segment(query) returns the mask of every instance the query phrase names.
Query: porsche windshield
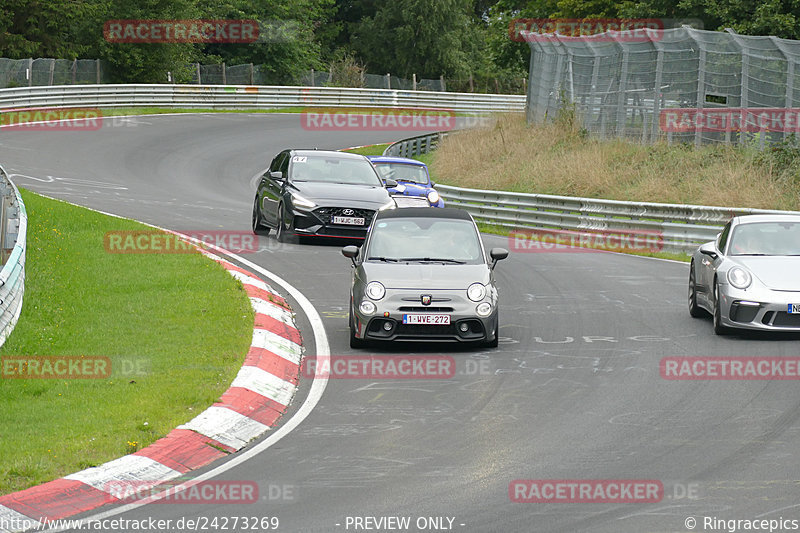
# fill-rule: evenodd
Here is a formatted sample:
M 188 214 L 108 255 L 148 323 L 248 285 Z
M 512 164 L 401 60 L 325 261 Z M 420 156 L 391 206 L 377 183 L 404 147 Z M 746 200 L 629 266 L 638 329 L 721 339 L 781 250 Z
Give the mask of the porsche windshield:
M 365 159 L 360 159 L 330 156 L 316 156 L 312 155 L 304 156 L 292 156 L 291 181 L 299 181 L 383 186 L 370 162 Z
M 382 179 L 392 179 L 396 181 L 401 181 L 410 182 L 418 184 L 428 184 L 428 177 L 425 168 L 419 165 L 415 165 L 402 163 L 376 163 L 375 165 Z
M 732 234 L 729 249 L 729 255 L 736 256 L 781 256 L 800 255 L 800 223 L 794 222 L 761 222 L 742 224 L 736 226 Z
M 384 262 L 463 264 L 479 264 L 484 262 L 479 236 L 473 224 L 467 220 L 436 218 L 390 218 L 375 223 L 366 253 L 367 261 Z

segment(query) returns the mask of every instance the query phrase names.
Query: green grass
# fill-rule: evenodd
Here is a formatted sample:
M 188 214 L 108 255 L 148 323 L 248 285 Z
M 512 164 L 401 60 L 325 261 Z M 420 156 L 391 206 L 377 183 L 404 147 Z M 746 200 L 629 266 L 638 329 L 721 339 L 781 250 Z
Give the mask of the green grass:
M 389 146 L 389 143 L 370 145 L 361 147 L 344 149 L 343 151 L 367 156 L 372 155 L 382 155 L 384 150 Z
M 225 391 L 236 374 L 252 339 L 253 312 L 242 286 L 219 265 L 198 254 L 107 254 L 103 239 L 107 231 L 150 229 L 138 223 L 110 217 L 22 190 L 29 218 L 24 306 L 18 325 L 0 351 L 1 356 L 97 355 L 111 357 L 113 375 L 104 379 L 0 379 L 0 494 L 19 490 L 101 463 L 142 448 L 203 411 Z M 122 373 L 122 364 L 136 364 L 143 373 Z
M 127 108 L 121 107 L 119 108 L 101 108 L 100 111 L 103 116 L 118 116 L 141 115 L 178 113 L 300 113 L 307 108 L 301 107 L 294 107 L 275 109 L 213 109 L 154 107 L 139 107 Z

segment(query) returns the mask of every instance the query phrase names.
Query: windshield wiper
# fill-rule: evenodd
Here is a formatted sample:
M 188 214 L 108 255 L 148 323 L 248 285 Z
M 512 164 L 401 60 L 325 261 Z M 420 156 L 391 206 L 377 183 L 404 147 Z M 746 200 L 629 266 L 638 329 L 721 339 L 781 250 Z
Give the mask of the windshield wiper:
M 385 262 L 398 262 L 399 260 L 394 258 L 382 257 L 368 257 L 367 261 L 373 260 Z
M 452 259 L 442 258 L 436 258 L 424 257 L 422 258 L 402 258 L 401 261 L 410 262 L 438 262 L 456 264 L 465 264 L 466 261 Z
M 740 254 L 735 254 L 738 256 L 765 256 L 769 254 L 761 253 L 742 253 Z

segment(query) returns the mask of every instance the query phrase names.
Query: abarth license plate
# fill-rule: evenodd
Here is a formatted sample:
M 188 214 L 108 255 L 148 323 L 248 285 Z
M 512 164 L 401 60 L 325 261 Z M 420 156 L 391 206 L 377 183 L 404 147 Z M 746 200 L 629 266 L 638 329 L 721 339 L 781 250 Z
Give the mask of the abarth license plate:
M 355 225 L 363 226 L 365 222 L 365 219 L 361 217 L 351 217 L 335 216 L 331 219 L 334 224 Z
M 413 324 L 436 325 L 450 325 L 450 315 L 440 314 L 403 314 L 403 324 Z

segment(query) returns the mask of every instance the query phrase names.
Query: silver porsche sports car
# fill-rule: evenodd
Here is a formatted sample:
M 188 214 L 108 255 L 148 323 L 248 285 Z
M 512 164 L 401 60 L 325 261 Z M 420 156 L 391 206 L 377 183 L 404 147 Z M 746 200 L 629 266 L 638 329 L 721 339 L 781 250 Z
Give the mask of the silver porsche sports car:
M 800 331 L 800 215 L 749 215 L 732 218 L 714 241 L 701 245 L 693 255 L 690 268 L 688 295 L 689 311 L 692 317 L 701 317 L 708 313 L 712 315 L 715 334 L 724 334 L 735 328 L 755 330 L 788 331 Z

